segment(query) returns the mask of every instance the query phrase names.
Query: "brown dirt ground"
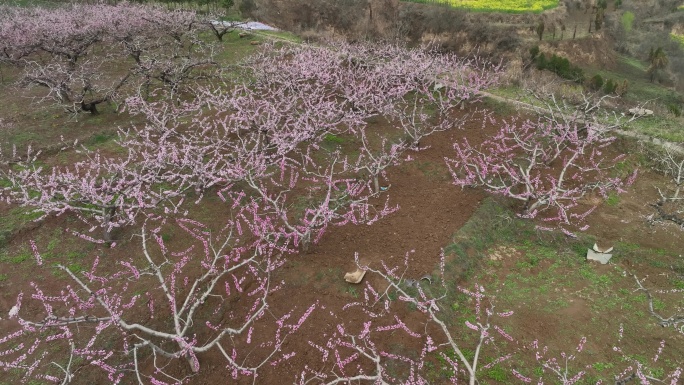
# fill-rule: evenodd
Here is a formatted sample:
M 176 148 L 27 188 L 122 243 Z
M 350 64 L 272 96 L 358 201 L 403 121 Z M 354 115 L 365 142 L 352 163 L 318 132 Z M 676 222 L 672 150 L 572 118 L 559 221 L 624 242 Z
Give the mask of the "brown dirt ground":
M 461 130 L 436 134 L 424 141 L 429 149 L 410 155 L 416 159 L 389 171 L 389 195 L 392 203 L 401 206 L 400 210 L 372 226 L 349 226 L 330 229 L 319 244 L 312 246 L 307 253 L 291 257 L 274 278 L 286 282 L 282 290 L 275 292 L 270 300 L 270 313 L 283 314 L 296 307 L 295 318 L 312 304 L 318 302 L 321 307 L 297 334 L 289 339 L 283 352 L 298 352 L 293 358 L 277 366 L 265 366 L 256 382 L 260 384 L 289 383 L 304 365 L 320 366 L 320 355 L 309 346 L 308 341 L 316 341 L 320 344 L 340 319 L 349 325 L 360 324 L 362 316 L 343 312 L 340 307 L 356 298 L 362 289 L 343 282 L 344 273 L 355 269 L 353 255 L 358 252 L 363 262 L 375 267 L 383 260 L 390 264 L 400 264 L 406 252 L 414 250 L 406 277 L 415 278 L 434 271 L 439 261 L 440 248 L 452 242 L 454 233 L 467 222 L 485 196 L 481 191 L 453 187 L 442 158 L 452 155 L 451 143 L 461 137 L 467 137 L 471 143 L 477 143 L 493 132 L 494 127 L 482 128 L 480 121 L 471 121 Z M 643 173 L 636 185 L 621 197 L 620 204 L 614 207 L 604 205 L 590 217 L 590 233 L 601 239 L 622 241 L 671 250 L 682 250 L 682 235 L 670 226 L 649 227 L 643 218 L 650 213 L 647 205 L 655 195 L 653 184 L 664 182 L 659 176 Z M 573 344 L 577 341 L 562 341 L 556 332 L 559 324 L 569 327 L 573 324 L 590 322 L 592 318 L 586 303 L 579 300 L 557 315 L 541 318 L 531 307 L 517 311 L 514 323 L 518 335 L 528 339 L 537 338 L 548 343 Z M 41 280 L 47 291 L 60 288 L 51 275 L 6 262 L 0 262 L 0 272 L 11 277 L 0 283 L 0 314 L 6 315 L 18 292 L 30 292 L 28 280 Z M 215 351 L 200 357 L 204 369 L 190 382 L 194 384 L 211 384 L 227 379 L 224 359 Z M 52 233 L 57 229 L 75 225 L 66 216 L 47 220 L 39 228 L 24 231 L 11 242 L 10 250 L 16 250 L 30 239 Z M 133 244 L 124 244 L 112 250 L 99 250 L 112 262 L 136 252 Z M 418 314 L 405 308 L 398 310 L 399 315 L 416 328 L 421 322 Z M 411 350 L 417 342 L 401 334 L 396 334 L 388 344 L 400 344 Z M 380 278 L 368 274 L 365 279 L 377 287 L 381 285 Z M 79 246 L 84 254 L 92 254 L 93 246 Z M 84 377 L 76 383 L 92 383 L 96 377 Z M 263 333 L 263 339 L 268 340 L 271 334 Z M 86 266 L 91 262 L 87 259 L 82 263 Z M 185 372 L 187 368 L 178 368 L 179 372 Z

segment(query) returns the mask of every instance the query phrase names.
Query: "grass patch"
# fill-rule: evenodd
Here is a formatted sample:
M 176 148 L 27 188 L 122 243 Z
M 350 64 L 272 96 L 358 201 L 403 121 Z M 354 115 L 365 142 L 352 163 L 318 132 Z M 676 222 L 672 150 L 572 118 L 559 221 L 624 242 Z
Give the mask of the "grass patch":
M 5 247 L 11 236 L 22 227 L 28 223 L 41 217 L 43 214 L 39 212 L 34 212 L 33 209 L 21 207 L 14 207 L 7 214 L 2 217 L 2 221 L 0 221 L 0 248 Z
M 0 261 L 2 262 L 14 264 L 21 264 L 26 261 L 34 257 L 29 250 L 24 246 L 22 249 L 14 253 L 10 254 L 6 252 L 0 255 Z
M 608 195 L 608 196 L 605 201 L 605 203 L 609 206 L 610 206 L 614 207 L 618 205 L 620 201 L 620 199 L 619 195 L 615 192 L 610 192 Z
M 632 29 L 633 24 L 635 16 L 633 12 L 628 11 L 624 13 L 623 14 L 621 18 L 621 23 L 623 27 L 626 32 L 630 32 Z
M 322 143 L 322 147 L 328 151 L 332 151 L 339 148 L 347 143 L 347 139 L 338 135 L 333 134 L 329 133 L 324 136 Z
M 630 276 L 623 275 L 622 268 L 618 266 L 611 268 L 588 262 L 583 258 L 587 247 L 595 242 L 592 237 L 580 234 L 578 240 L 547 233 L 536 233 L 531 222 L 519 219 L 494 198 L 486 199 L 468 222 L 454 236 L 454 242 L 446 247 L 448 258 L 445 278 L 450 282 L 461 282 L 465 280 L 484 284 L 490 293 L 496 291 L 498 309 L 502 311 L 520 309 L 529 317 L 544 317 L 562 312 L 584 312 L 597 320 L 601 327 L 589 326 L 581 332 L 592 335 L 595 342 L 611 339 L 613 334 L 606 334 L 623 323 L 625 328 L 640 333 L 650 333 L 650 329 L 645 329 L 644 325 L 654 325 L 646 309 L 647 301 L 645 294 L 634 292 L 634 284 Z M 472 316 L 472 303 L 455 292 L 448 293 L 441 307 L 444 318 L 452 327 L 457 327 Z M 645 263 L 662 258 L 663 250 L 647 249 L 635 244 L 617 243 L 614 260 L 635 256 Z M 588 375 L 592 378 L 607 378 L 612 374 L 611 367 L 616 363 L 602 358 Z M 493 367 L 481 373 L 480 377 L 495 382 L 507 383 L 510 372 Z M 657 311 L 667 311 L 668 304 L 666 300 L 657 299 L 653 304 Z M 489 256 L 495 251 L 505 248 L 502 260 L 490 260 Z M 437 365 L 433 374 L 436 378 L 442 375 Z M 612 323 L 617 314 L 621 314 L 619 323 Z M 460 285 L 468 287 L 468 282 Z M 599 337 L 603 332 L 606 337 Z
M 285 41 L 293 43 L 300 43 L 303 41 L 300 37 L 293 33 L 285 31 L 256 31 L 252 33 L 254 33 L 264 37 L 271 38 L 276 40 Z
M 486 96 L 483 100 L 488 110 L 489 110 L 500 116 L 507 116 L 517 114 L 516 109 L 513 104 L 494 99 Z M 504 97 L 507 97 L 501 94 L 505 91 L 491 90 L 492 92 Z
M 55 6 L 54 2 L 49 1 L 45 0 L 12 0 L 14 1 L 9 1 L 7 5 L 11 6 L 24 7 L 33 7 L 40 6 L 44 7 L 49 6 Z
M 78 274 L 85 270 L 85 269 L 81 264 L 77 263 L 71 263 L 73 264 L 69 264 L 67 267 L 71 273 L 76 274 Z
M 586 70 L 588 78 L 597 74 L 606 79 L 611 79 L 620 85 L 625 79 L 628 83 L 627 93 L 623 97 L 626 102 L 634 104 L 648 101 L 663 107 L 670 106 L 679 106 L 682 102 L 682 96 L 666 87 L 650 82 L 646 73 L 646 65 L 637 59 L 621 56 L 618 61 L 616 69 L 611 71 L 603 69 L 599 70 L 593 69 Z M 684 142 L 684 130 L 680 130 L 684 122 L 684 118 L 675 116 L 671 113 L 665 113 L 637 119 L 628 124 L 623 128 L 651 137 L 677 143 Z M 543 103 L 524 93 L 520 88 L 512 86 L 490 89 L 491 94 L 539 107 L 544 108 Z M 513 102 L 502 102 L 485 97 L 485 102 L 488 108 L 502 115 L 518 114 L 518 109 Z M 618 115 L 626 111 L 616 111 Z M 646 108 L 652 108 L 647 105 Z
M 629 130 L 633 130 L 646 135 L 672 142 L 684 142 L 684 130 L 681 129 L 682 125 L 682 118 L 656 116 L 652 116 L 638 119 L 628 124 L 625 128 Z
M 93 135 L 88 141 L 88 144 L 95 146 L 103 144 L 116 137 L 118 136 L 116 134 L 112 132 L 113 133 L 101 132 L 103 133 L 98 133 Z
M 224 36 L 222 41 L 223 49 L 220 50 L 216 57 L 216 61 L 224 64 L 236 64 L 251 54 L 257 49 L 258 45 L 252 45 L 251 41 L 261 42 L 265 39 L 260 36 L 250 34 L 243 38 L 239 38 L 239 32 L 235 31 Z
M 505 383 L 509 378 L 509 372 L 506 368 L 499 366 L 495 366 L 485 371 L 484 377 L 498 382 Z

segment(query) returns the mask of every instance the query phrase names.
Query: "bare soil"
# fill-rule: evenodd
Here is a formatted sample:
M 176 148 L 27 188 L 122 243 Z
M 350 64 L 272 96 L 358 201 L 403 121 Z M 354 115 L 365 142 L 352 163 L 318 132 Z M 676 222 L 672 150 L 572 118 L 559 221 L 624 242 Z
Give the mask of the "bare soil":
M 345 272 L 355 271 L 354 256 L 357 252 L 362 262 L 378 268 L 380 261 L 396 265 L 400 264 L 406 253 L 415 250 L 410 256 L 410 265 L 405 277 L 416 279 L 435 270 L 439 262 L 441 249 L 454 241 L 454 235 L 471 217 L 486 196 L 482 191 L 474 189 L 459 189 L 453 185 L 442 158 L 452 155 L 452 143 L 464 137 L 475 145 L 494 132 L 496 127 L 472 119 L 463 129 L 433 135 L 423 143 L 428 149 L 415 153 L 407 153 L 415 159 L 389 171 L 388 193 L 391 203 L 400 205 L 400 211 L 371 226 L 348 226 L 329 229 L 319 244 L 313 245 L 307 253 L 291 257 L 273 279 L 286 284 L 270 298 L 270 313 L 281 316 L 294 308 L 296 317 L 312 304 L 318 303 L 318 308 L 302 329 L 289 339 L 282 353 L 296 352 L 295 356 L 276 366 L 264 366 L 255 382 L 261 384 L 288 384 L 307 365 L 317 369 L 322 366 L 319 353 L 311 348 L 309 340 L 321 344 L 339 321 L 358 329 L 363 315 L 343 311 L 341 306 L 362 296 L 362 285 L 347 284 L 343 279 Z M 588 218 L 592 228 L 587 232 L 598 239 L 613 242 L 626 242 L 671 253 L 681 253 L 684 243 L 681 230 L 670 224 L 649 225 L 645 218 L 653 212 L 649 205 L 657 196 L 654 187 L 665 182 L 662 177 L 645 171 L 616 206 L 603 205 Z M 585 299 L 577 298 L 556 314 L 539 313 L 535 303 L 519 303 L 509 326 L 522 341 L 537 339 L 548 345 L 565 346 L 568 351 L 577 343 L 585 325 L 594 324 L 595 338 L 587 345 L 603 358 L 612 348 L 600 335 L 606 329 L 595 322 L 622 316 L 619 312 L 597 314 Z M 67 216 L 46 220 L 39 226 L 25 230 L 14 237 L 0 262 L 0 272 L 6 276 L 0 283 L 0 316 L 5 317 L 20 292 L 31 292 L 30 281 L 39 281 L 46 292 L 59 290 L 64 285 L 46 269 L 34 269 L 32 258 L 18 262 L 11 259 L 20 252 L 26 252 L 28 239 L 40 239 L 40 247 L 46 247 L 51 235 L 63 228 L 79 226 Z M 135 242 L 123 242 L 121 247 L 107 249 L 65 240 L 52 254 L 79 251 L 83 256 L 77 262 L 87 268 L 95 254 L 103 255 L 108 264 L 137 253 Z M 212 384 L 226 381 L 229 372 L 220 353 L 213 351 L 200 357 L 204 369 L 190 382 L 194 384 Z M 512 249 L 502 251 L 503 264 L 495 273 L 504 278 L 525 254 Z M 404 307 L 397 310 L 397 315 L 415 330 L 420 330 L 422 319 L 417 312 Z M 618 263 L 627 268 L 638 268 L 643 275 L 660 273 L 665 270 L 627 258 Z M 416 342 L 398 332 L 388 343 L 409 350 L 416 347 Z M 199 210 L 208 211 L 217 224 L 222 220 L 216 199 L 209 199 Z M 658 329 L 649 334 L 649 343 L 669 336 L 666 331 Z M 80 377 L 75 383 L 95 383 L 102 379 L 97 375 Z M 42 309 L 28 307 L 24 317 L 42 317 Z M 256 344 L 268 341 L 272 336 L 264 330 L 263 334 L 255 334 Z M 365 279 L 376 287 L 383 285 L 379 277 L 367 274 Z M 15 329 L 13 324 L 3 322 L 0 335 Z M 177 367 L 178 373 L 187 373 L 187 367 Z M 598 271 L 610 269 L 606 266 L 595 266 Z M 134 229 L 120 236 L 130 238 Z M 546 265 L 542 264 L 535 268 L 541 272 Z M 1 206 L 3 216 L 9 207 Z

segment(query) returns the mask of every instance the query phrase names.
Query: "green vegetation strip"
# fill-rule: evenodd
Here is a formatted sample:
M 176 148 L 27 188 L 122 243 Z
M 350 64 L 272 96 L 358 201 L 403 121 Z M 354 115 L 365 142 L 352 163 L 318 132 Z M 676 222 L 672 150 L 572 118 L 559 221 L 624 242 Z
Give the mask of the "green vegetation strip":
M 539 13 L 558 6 L 558 0 L 403 0 L 407 1 L 427 4 L 446 5 L 457 8 L 461 8 L 479 12 L 494 12 L 517 13 L 524 13 L 528 12 Z
M 596 240 L 588 234 L 578 234 L 578 239 L 570 239 L 561 234 L 535 231 L 533 223 L 519 218 L 497 198 L 487 198 L 465 225 L 454 234 L 453 242 L 444 248 L 448 258 L 445 273 L 446 282 L 458 282 L 467 288 L 472 281 L 485 285 L 489 293 L 495 293 L 499 311 L 512 310 L 516 312 L 510 319 L 522 323 L 520 317 L 535 317 L 553 320 L 559 315 L 567 315 L 574 311 L 591 318 L 592 323 L 577 323 L 576 327 L 558 331 L 557 336 L 539 342 L 552 346 L 557 351 L 569 351 L 581 336 L 586 336 L 594 346 L 578 356 L 578 362 L 569 362 L 573 373 L 585 369 L 586 375 L 576 384 L 594 384 L 611 378 L 621 361 L 620 355 L 613 354 L 611 348 L 598 348 L 618 343 L 617 332 L 622 326 L 625 331 L 624 349 L 628 352 L 645 352 L 642 362 L 647 363 L 646 355 L 656 348 L 662 329 L 648 312 L 647 295 L 636 291 L 633 278 L 623 272 L 624 266 L 633 266 L 638 275 L 641 266 L 649 265 L 654 268 L 684 271 L 684 266 L 667 250 L 644 248 L 636 244 L 617 242 L 611 265 L 603 266 L 587 262 L 585 256 L 586 251 Z M 448 325 L 456 330 L 466 321 L 474 321 L 474 313 L 467 297 L 453 289 L 442 301 L 441 312 Z M 549 374 L 534 359 L 518 352 L 511 361 L 524 376 L 548 378 Z M 439 357 L 430 357 L 426 366 L 426 375 L 431 382 L 442 383 L 453 374 Z M 494 365 L 480 373 L 480 378 L 512 384 L 515 380 L 506 364 Z M 667 313 L 684 305 L 682 297 L 658 295 L 653 303 L 656 311 Z M 681 347 L 672 347 L 665 359 L 657 362 L 648 362 L 654 374 L 681 364 L 672 357 L 681 357 Z M 513 322 L 500 325 L 517 339 L 522 335 Z M 474 346 L 478 341 L 467 333 L 460 337 L 463 347 Z M 672 288 L 684 288 L 684 279 L 671 279 Z M 502 353 L 515 346 L 507 347 L 505 341 L 498 346 Z M 484 364 L 491 364 L 491 357 L 484 355 Z M 464 355 L 472 357 L 473 352 L 465 348 Z M 569 341 L 555 346 L 558 341 Z M 432 290 L 432 286 L 426 286 L 425 290 Z

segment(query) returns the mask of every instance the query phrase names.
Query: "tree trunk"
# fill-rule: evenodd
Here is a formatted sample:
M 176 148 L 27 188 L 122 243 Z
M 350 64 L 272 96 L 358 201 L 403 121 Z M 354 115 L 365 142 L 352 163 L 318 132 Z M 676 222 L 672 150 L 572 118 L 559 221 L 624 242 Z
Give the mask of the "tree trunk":
M 308 253 L 311 242 L 311 236 L 310 232 L 308 233 L 301 237 L 300 244 L 301 249 L 304 254 Z
M 524 214 L 528 214 L 529 212 L 532 200 L 531 196 L 530 198 L 529 196 L 527 200 L 525 203 L 523 208 L 523 212 Z
M 96 115 L 100 113 L 97 109 L 97 102 L 93 102 L 87 103 L 82 101 L 81 104 L 81 109 L 84 111 L 89 112 L 93 115 Z
M 681 217 L 675 214 L 669 213 L 665 211 L 664 207 L 665 200 L 661 200 L 655 204 L 650 205 L 656 209 L 661 219 L 670 221 L 680 226 L 684 226 L 684 217 Z
M 111 246 L 114 242 L 113 235 L 113 231 L 110 226 L 109 226 L 116 212 L 116 206 L 112 206 L 105 208 L 105 216 L 104 221 L 105 227 L 103 235 L 104 240 L 107 246 Z

